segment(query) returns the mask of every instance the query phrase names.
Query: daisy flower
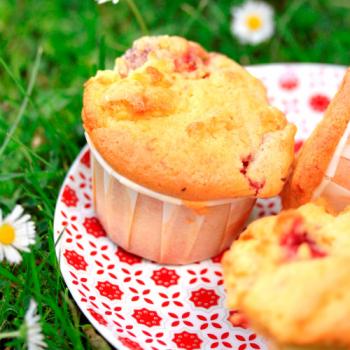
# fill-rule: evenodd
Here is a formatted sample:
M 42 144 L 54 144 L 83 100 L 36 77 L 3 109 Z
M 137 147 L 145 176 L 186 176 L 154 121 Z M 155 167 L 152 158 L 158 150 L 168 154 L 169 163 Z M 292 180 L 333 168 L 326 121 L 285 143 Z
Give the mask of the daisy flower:
M 237 7 L 233 7 L 231 11 L 232 15 L 231 31 L 239 40 L 242 44 L 258 44 L 270 38 L 274 32 L 274 9 L 268 4 L 263 2 L 247 0 L 243 5 Z
M 102 4 L 110 1 L 114 4 L 116 4 L 120 1 L 118 0 L 96 0 L 96 1 L 98 4 Z
M 0 212 L 0 262 L 5 259 L 11 263 L 18 263 L 23 259 L 18 251 L 23 251 L 28 252 L 29 250 L 28 246 L 35 243 L 35 226 L 29 214 L 23 214 L 24 211 L 21 205 L 16 205 L 13 211 L 3 219 L 1 209 Z
M 47 346 L 44 340 L 44 336 L 42 333 L 42 329 L 40 323 L 40 317 L 37 313 L 37 305 L 33 298 L 30 302 L 30 304 L 25 316 L 25 321 L 20 330 L 20 334 L 26 339 L 28 350 L 41 350 L 47 347 Z
M 47 345 L 44 340 L 44 336 L 42 333 L 42 328 L 40 324 L 40 317 L 37 313 L 37 305 L 35 301 L 31 299 L 29 307 L 25 315 L 24 322 L 18 330 L 14 331 L 0 333 L 0 340 L 4 339 L 19 338 L 25 340 L 28 350 L 41 350 L 46 349 Z

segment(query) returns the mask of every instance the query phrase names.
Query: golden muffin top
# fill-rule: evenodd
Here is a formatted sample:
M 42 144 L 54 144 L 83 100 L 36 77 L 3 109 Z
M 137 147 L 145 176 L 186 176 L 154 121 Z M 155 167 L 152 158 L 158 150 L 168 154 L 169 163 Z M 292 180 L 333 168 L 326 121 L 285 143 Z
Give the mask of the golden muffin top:
M 142 37 L 133 43 L 133 47 L 117 60 L 113 70 L 100 71 L 85 83 L 82 117 L 85 129 L 96 148 L 102 156 L 117 172 L 135 182 L 158 192 L 191 201 L 202 201 L 246 196 L 269 197 L 279 193 L 285 181 L 294 156 L 293 151 L 295 127 L 287 123 L 283 114 L 275 108 L 269 106 L 265 89 L 260 81 L 250 75 L 245 69 L 224 55 L 206 52 L 200 45 L 175 36 Z
M 336 216 L 326 211 L 324 205 L 309 203 L 295 210 L 288 210 L 276 216 L 266 217 L 252 223 L 224 256 L 223 263 L 225 284 L 228 294 L 228 306 L 242 311 L 254 328 L 279 344 L 291 346 L 330 346 L 333 350 L 341 346 L 350 346 L 350 222 L 350 210 L 342 212 Z

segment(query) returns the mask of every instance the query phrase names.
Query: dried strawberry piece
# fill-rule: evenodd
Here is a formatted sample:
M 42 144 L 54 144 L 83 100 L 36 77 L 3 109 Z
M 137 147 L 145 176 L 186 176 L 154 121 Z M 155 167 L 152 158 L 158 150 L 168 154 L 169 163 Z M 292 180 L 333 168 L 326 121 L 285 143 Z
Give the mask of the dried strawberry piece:
M 151 48 L 146 48 L 142 50 L 136 48 L 132 48 L 128 50 L 127 50 L 123 57 L 124 57 L 125 60 L 129 69 L 134 70 L 140 67 L 147 61 L 148 55 L 151 50 Z
M 301 217 L 295 219 L 290 228 L 288 232 L 283 235 L 280 240 L 280 245 L 286 250 L 288 259 L 292 259 L 297 255 L 299 247 L 304 244 L 308 246 L 312 258 L 322 258 L 327 255 L 308 234 L 303 224 L 303 221 Z
M 206 53 L 201 50 L 197 48 L 190 47 L 187 52 L 180 56 L 175 58 L 174 61 L 175 67 L 175 71 L 180 72 L 192 72 L 196 70 L 201 66 L 203 65 L 207 65 L 209 61 L 209 59 Z M 204 78 L 208 76 L 207 72 L 204 76 Z
M 252 155 L 250 154 L 247 156 L 242 158 L 241 160 L 242 164 L 242 169 L 241 167 L 240 172 L 244 175 L 246 175 L 247 171 L 248 168 L 250 163 L 252 160 Z
M 262 190 L 265 185 L 265 181 L 260 182 L 250 179 L 252 178 L 246 177 L 248 178 L 249 186 L 255 190 L 255 196 L 257 196 L 261 190 Z
M 249 322 L 245 315 L 241 312 L 237 310 L 231 310 L 230 312 L 229 319 L 230 323 L 235 327 L 246 328 L 244 329 L 248 328 L 249 324 Z
M 190 72 L 195 71 L 197 68 L 196 56 L 193 54 L 189 52 L 187 53 L 186 53 L 181 57 L 180 58 L 176 58 L 174 62 L 175 64 L 175 70 L 179 72 L 185 71 Z

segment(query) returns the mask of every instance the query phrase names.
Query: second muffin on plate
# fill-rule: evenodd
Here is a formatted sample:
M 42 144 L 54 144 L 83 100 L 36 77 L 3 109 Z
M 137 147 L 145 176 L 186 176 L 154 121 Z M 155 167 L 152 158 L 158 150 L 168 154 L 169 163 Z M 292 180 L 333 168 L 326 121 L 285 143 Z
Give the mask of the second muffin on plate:
M 278 110 L 269 106 L 265 89 L 261 83 L 235 62 L 218 53 L 208 53 L 199 45 L 179 37 L 160 36 L 140 38 L 122 57 L 117 59 L 114 70 L 101 71 L 86 83 L 84 94 L 83 119 L 88 141 L 94 157 L 93 181 L 95 208 L 97 215 L 110 238 L 129 251 L 158 262 L 171 263 L 187 263 L 214 256 L 230 245 L 241 229 L 257 197 L 270 197 L 279 193 L 288 174 L 293 157 L 295 127 L 287 122 L 283 114 Z
M 294 210 L 287 210 L 276 216 L 265 217 L 250 224 L 223 259 L 224 280 L 228 296 L 228 307 L 239 310 L 252 328 L 268 339 L 271 350 L 345 350 L 350 348 L 350 295 L 348 291 L 350 287 L 350 211 L 346 210 L 337 215 L 328 211 L 324 202 L 306 204 Z

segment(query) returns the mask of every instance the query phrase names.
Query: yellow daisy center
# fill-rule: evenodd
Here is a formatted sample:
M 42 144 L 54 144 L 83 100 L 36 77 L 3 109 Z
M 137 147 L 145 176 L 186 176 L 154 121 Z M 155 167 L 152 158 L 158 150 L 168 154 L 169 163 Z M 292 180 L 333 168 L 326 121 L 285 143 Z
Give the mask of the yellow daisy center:
M 15 239 L 15 229 L 10 225 L 6 223 L 0 226 L 0 243 L 1 243 L 5 245 L 9 245 L 13 243 Z
M 262 27 L 263 23 L 262 18 L 257 15 L 252 14 L 252 15 L 247 16 L 246 20 L 246 24 L 249 29 L 253 31 L 257 31 L 258 30 Z

